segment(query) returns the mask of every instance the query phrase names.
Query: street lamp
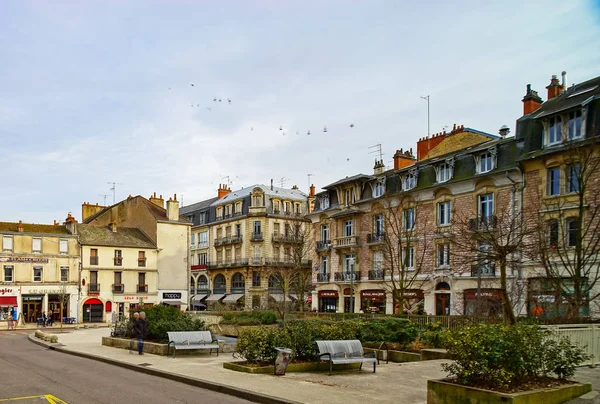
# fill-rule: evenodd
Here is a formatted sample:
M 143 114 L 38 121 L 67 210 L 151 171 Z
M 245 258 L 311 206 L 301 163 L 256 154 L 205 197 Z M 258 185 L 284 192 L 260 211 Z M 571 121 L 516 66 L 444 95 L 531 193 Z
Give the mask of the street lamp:
M 354 287 L 355 267 L 355 259 L 354 257 L 350 257 L 348 263 L 349 261 L 350 269 L 351 290 L 351 301 L 350 305 L 351 313 L 355 313 L 355 307 L 354 298 L 355 300 L 354 293 Z

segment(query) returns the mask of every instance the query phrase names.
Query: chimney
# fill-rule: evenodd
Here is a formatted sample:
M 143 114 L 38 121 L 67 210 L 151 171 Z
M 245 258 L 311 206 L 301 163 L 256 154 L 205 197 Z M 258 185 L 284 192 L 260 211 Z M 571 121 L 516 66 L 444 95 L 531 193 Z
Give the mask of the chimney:
M 167 214 L 168 220 L 174 221 L 178 221 L 179 219 L 179 203 L 176 198 L 176 194 L 175 193 L 173 200 L 171 197 L 167 202 Z
M 273 179 L 271 179 L 270 190 L 273 191 Z
M 19 223 L 17 225 L 17 231 L 20 232 L 24 232 L 24 230 L 22 220 L 19 220 Z
M 417 143 L 417 160 L 419 161 L 425 158 L 431 150 L 444 140 L 449 134 L 445 131 L 439 133 L 419 139 Z
M 150 196 L 149 200 L 156 205 L 164 209 L 164 200 L 161 194 L 158 198 L 156 195 L 156 192 L 154 192 L 153 195 Z
M 222 198 L 231 192 L 231 189 L 225 184 L 219 184 L 218 193 L 218 199 L 220 199 Z
M 560 84 L 556 75 L 552 75 L 550 84 L 546 87 L 548 96 L 547 99 L 549 100 L 559 95 L 560 94 L 562 89 Z
M 65 222 L 65 223 L 67 230 L 70 233 L 76 235 L 77 233 L 77 220 L 73 217 L 72 216 L 69 212 Z
M 401 149 L 396 151 L 393 157 L 394 161 L 394 170 L 397 170 L 415 164 L 416 161 L 412 152 L 412 148 L 405 152 Z
M 384 171 L 385 173 L 385 165 L 383 162 L 383 160 L 375 160 L 374 169 L 374 175 L 378 175 L 383 173 Z
M 561 75 L 562 75 L 562 92 L 566 92 L 567 90 L 567 72 L 565 71 L 563 71 Z
M 99 212 L 106 207 L 102 206 L 97 203 L 94 205 L 88 202 L 84 202 L 82 205 L 82 221 L 84 221 L 89 217 Z
M 502 138 L 504 138 L 510 133 L 510 129 L 507 125 L 503 125 L 499 130 L 499 133 Z
M 114 220 L 110 222 L 108 226 L 111 231 L 116 233 L 117 231 L 117 225 L 115 221 Z
M 315 195 L 315 188 L 314 184 L 311 184 L 309 194 L 310 197 L 314 197 Z
M 298 189 L 297 185 L 293 185 L 291 189 L 294 190 L 298 190 Z
M 524 115 L 530 114 L 541 107 L 543 100 L 539 96 L 537 92 L 531 89 L 531 84 L 527 84 L 527 90 L 526 94 L 522 100 L 523 104 L 524 111 Z
M 54 218 L 54 226 L 59 226 L 59 224 Z

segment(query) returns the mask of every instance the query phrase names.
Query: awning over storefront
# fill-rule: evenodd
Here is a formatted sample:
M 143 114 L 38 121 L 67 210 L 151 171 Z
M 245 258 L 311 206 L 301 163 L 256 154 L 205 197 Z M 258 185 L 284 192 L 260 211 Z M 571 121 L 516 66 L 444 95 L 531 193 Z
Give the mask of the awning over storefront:
M 201 294 L 199 295 L 195 295 L 192 300 L 192 303 L 197 302 L 201 302 L 205 300 L 209 295 L 207 294 Z
M 206 298 L 206 302 L 214 302 L 218 301 L 224 297 L 225 297 L 225 294 L 213 294 L 209 296 Z
M 295 294 L 289 294 L 288 296 L 292 299 L 296 301 L 298 300 L 298 296 Z
M 168 305 L 175 306 L 180 306 L 185 303 L 181 302 L 183 301 L 177 300 L 163 300 L 161 303 Z
M 0 307 L 17 307 L 18 305 L 16 296 L 2 296 L 4 297 L 0 297 Z
M 240 298 L 244 297 L 244 294 L 230 294 L 232 295 L 227 295 L 223 301 L 224 302 L 230 303 L 234 303 L 238 301 Z
M 275 300 L 277 302 L 283 302 L 284 300 L 284 295 L 282 294 L 270 294 L 269 296 Z

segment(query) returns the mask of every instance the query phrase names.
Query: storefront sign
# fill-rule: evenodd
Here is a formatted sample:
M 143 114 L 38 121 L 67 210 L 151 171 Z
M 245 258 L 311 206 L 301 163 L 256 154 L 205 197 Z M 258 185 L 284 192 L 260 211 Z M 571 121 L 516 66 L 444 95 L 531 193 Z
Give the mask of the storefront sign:
M 0 295 L 12 294 L 13 290 L 14 289 L 8 288 L 3 288 L 1 289 L 0 290 Z
M 66 292 L 67 292 L 66 288 L 64 289 L 30 289 L 29 288 L 28 293 L 35 294 L 62 294 Z
M 372 298 L 385 299 L 385 291 L 377 290 L 371 290 L 367 291 L 362 291 L 361 294 L 362 298 Z
M 319 291 L 319 298 L 337 298 L 338 296 L 338 292 L 336 291 Z
M 2 259 L 3 262 L 27 263 L 47 263 L 49 262 L 48 258 L 28 257 L 7 257 Z
M 464 292 L 464 298 L 478 298 L 495 299 L 502 300 L 502 291 L 497 289 L 482 289 L 478 291 L 477 289 L 465 289 Z
M 41 301 L 43 300 L 43 296 L 24 296 L 22 297 L 23 301 Z
M 147 300 L 148 298 L 148 296 L 125 296 L 122 298 L 126 301 L 139 301 L 140 299 Z
M 179 292 L 177 293 L 172 293 L 164 292 L 163 295 L 163 299 L 181 299 L 182 295 L 183 294 Z
M 551 295 L 534 295 L 533 297 L 535 302 L 544 303 L 554 303 L 555 301 L 555 296 Z M 565 300 L 564 298 L 563 301 Z
M 418 289 L 406 289 L 403 294 L 404 298 L 413 299 L 424 299 L 424 293 L 422 290 Z M 400 291 L 396 291 L 396 296 L 400 296 Z

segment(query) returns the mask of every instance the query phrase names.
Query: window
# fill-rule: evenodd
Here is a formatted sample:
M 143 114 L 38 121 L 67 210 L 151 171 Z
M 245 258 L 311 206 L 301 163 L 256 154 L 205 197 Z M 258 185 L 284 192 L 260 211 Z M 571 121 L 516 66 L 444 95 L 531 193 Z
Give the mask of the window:
M 273 203 L 273 209 L 274 213 L 279 213 L 280 211 L 281 206 L 280 205 L 280 201 L 278 200 L 274 200 Z
M 63 282 L 68 282 L 69 280 L 69 267 L 67 266 L 61 266 L 60 269 L 60 281 Z
M 479 158 L 478 171 L 479 173 L 483 173 L 491 171 L 494 167 L 493 166 L 493 157 L 491 153 L 489 152 L 485 152 L 487 153 L 482 153 Z
M 231 281 L 231 288 L 240 289 L 244 289 L 245 287 L 245 283 L 244 278 L 242 274 L 238 272 L 233 275 Z
M 217 207 L 216 212 L 217 221 L 218 220 L 223 218 L 223 208 L 221 207 Z
M 237 214 L 241 214 L 242 212 L 242 202 L 236 202 L 235 207 L 235 213 Z
M 202 253 L 198 254 L 198 264 L 201 265 L 206 265 L 208 262 L 208 254 L 206 253 Z
M 353 235 L 353 221 L 351 220 L 347 220 L 349 221 L 345 221 L 344 226 L 344 237 L 349 237 Z
M 273 232 L 275 236 L 278 236 L 280 233 L 280 224 L 278 223 L 274 223 L 273 228 Z
M 253 258 L 254 257 L 256 259 L 260 259 L 261 257 L 261 253 L 260 246 L 256 245 L 258 246 L 254 246 Z
M 494 275 L 494 267 L 492 263 L 491 256 L 492 247 L 489 243 L 485 241 L 478 242 L 477 253 L 478 257 L 477 258 L 478 265 L 477 266 L 477 270 L 474 275 L 481 276 L 485 276 Z
M 226 263 L 231 263 L 232 259 L 232 252 L 231 248 L 229 248 L 225 250 L 225 259 Z
M 90 265 L 98 265 L 99 260 L 98 257 L 98 249 L 90 249 Z
M 406 230 L 412 230 L 414 229 L 415 221 L 415 209 L 413 208 L 408 208 L 403 211 L 403 228 Z
M 261 207 L 262 205 L 263 198 L 262 195 L 254 195 L 253 198 L 253 206 L 256 207 Z
M 383 235 L 384 233 L 384 218 L 383 214 L 379 214 L 374 216 L 374 234 L 377 235 Z
M 566 238 L 568 248 L 569 247 L 574 247 L 576 246 L 579 230 L 579 226 L 578 221 L 575 217 L 571 219 L 567 219 L 566 224 L 566 229 L 567 233 Z
M 120 250 L 114 250 L 114 265 L 117 266 L 121 266 L 122 264 L 122 251 Z
M 216 238 L 219 239 L 223 238 L 222 237 L 223 229 L 219 227 L 220 228 L 217 228 Z
M 415 177 L 416 176 L 412 173 L 410 173 L 406 175 L 403 182 L 403 187 L 405 191 L 409 190 L 414 188 L 416 184 Z
M 287 246 L 285 247 L 284 248 L 284 258 L 286 261 L 290 261 L 292 259 L 291 254 L 291 248 Z
M 190 244 L 191 248 L 194 248 L 195 246 L 195 234 L 191 234 Z
M 13 237 L 11 236 L 3 236 L 3 251 L 12 251 L 13 249 Z
M 114 272 L 114 284 L 117 285 L 122 285 L 122 272 Z M 122 289 L 121 290 L 122 292 Z
M 328 256 L 323 256 L 321 257 L 320 268 L 320 273 L 325 274 L 329 273 L 328 258 Z
M 324 242 L 329 242 L 330 238 L 329 231 L 329 225 L 325 224 L 324 224 L 322 225 L 321 226 L 321 241 Z
M 553 220 L 548 223 L 548 236 L 547 234 L 548 242 L 548 247 L 552 249 L 554 249 L 558 247 L 560 231 L 559 228 L 559 223 L 557 220 Z
M 138 267 L 145 267 L 146 265 L 146 260 L 145 251 L 139 251 L 138 254 Z
M 488 218 L 493 216 L 494 212 L 494 194 L 484 194 L 479 196 L 479 215 L 480 219 Z
M 442 202 L 438 203 L 437 208 L 438 206 L 437 212 L 438 224 L 439 226 L 443 226 L 451 224 L 451 202 L 449 201 L 445 201 L 447 202 Z
M 346 273 L 355 273 L 355 264 L 356 258 L 355 254 L 346 254 L 344 255 L 343 266 L 343 271 Z
M 198 247 L 201 248 L 207 248 L 208 246 L 208 233 L 209 232 L 206 231 L 198 233 Z
M 280 247 L 277 245 L 273 247 L 273 258 L 278 259 L 280 256 Z
M 323 196 L 321 199 L 321 209 L 325 209 L 329 208 L 329 197 L 327 196 Z
M 13 279 L 14 273 L 14 267 L 11 265 L 5 265 L 4 268 L 4 282 L 13 282 L 14 278 Z
M 68 240 L 66 239 L 60 239 L 59 242 L 59 253 L 62 254 L 68 254 Z
M 34 267 L 33 268 L 33 282 L 42 282 L 43 268 L 38 266 Z
M 373 197 L 379 197 L 383 195 L 384 191 L 384 185 L 383 181 L 378 181 L 375 183 L 374 194 L 373 192 Z
M 345 205 L 348 206 L 351 204 L 352 199 L 351 194 L 351 190 L 346 190 L 345 193 Z
M 226 288 L 226 280 L 224 275 L 223 274 L 219 274 L 217 275 L 216 275 L 213 281 L 213 287 L 215 291 L 220 289 L 224 291 Z
M 205 224 L 207 220 L 207 212 L 201 212 L 199 215 L 199 224 Z
M 198 278 L 197 286 L 197 290 L 204 290 L 208 289 L 208 279 L 206 276 L 202 275 Z
M 384 257 L 382 251 L 375 251 L 373 254 L 373 270 L 380 271 L 383 269 L 383 261 Z
M 569 139 L 574 139 L 578 138 L 582 136 L 582 114 L 581 109 L 577 111 L 573 111 L 569 113 L 568 131 L 568 135 Z
M 547 195 L 550 196 L 560 195 L 560 168 L 556 167 L 557 168 L 552 168 L 547 170 Z
M 578 193 L 580 188 L 579 180 L 581 177 L 581 167 L 580 163 L 576 163 L 567 166 L 566 172 L 567 176 L 567 192 L 572 193 Z
M 414 267 L 414 247 L 410 246 L 411 247 L 404 247 L 402 252 L 403 256 L 404 266 L 407 269 L 413 269 Z
M 562 119 L 559 117 L 550 118 L 549 122 L 548 141 L 548 145 L 552 145 L 558 143 L 562 141 L 562 130 L 561 132 Z
M 290 213 L 290 202 L 284 202 L 284 209 L 285 213 Z
M 41 253 L 42 251 L 42 239 L 40 238 L 32 238 L 32 252 L 37 253 Z
M 452 170 L 451 166 L 447 163 L 443 163 L 438 166 L 438 170 L 437 171 L 438 177 L 437 182 L 445 182 L 451 179 L 452 177 Z
M 291 229 L 289 224 L 285 224 L 284 227 L 284 233 L 285 237 L 289 237 L 290 235 L 290 231 Z
M 235 227 L 235 233 L 236 237 L 241 237 L 241 224 L 236 224 Z
M 252 274 L 252 286 L 255 287 L 260 287 L 261 285 L 261 281 L 260 272 L 258 271 L 253 271 Z
M 146 274 L 142 272 L 138 274 L 138 283 L 140 287 L 145 287 L 146 289 L 145 291 L 147 292 L 146 275 Z
M 259 234 L 261 234 L 261 221 L 254 221 L 254 233 L 258 235 Z
M 442 243 L 437 245 L 437 267 L 446 267 L 450 266 L 450 244 L 448 243 Z
M 225 217 L 231 217 L 232 206 L 230 205 L 226 205 L 225 210 Z
M 227 238 L 231 237 L 231 226 L 227 226 L 225 229 L 225 235 Z
M 294 211 L 296 214 L 300 214 L 301 213 L 300 208 L 300 204 L 298 203 L 297 202 L 294 206 Z

